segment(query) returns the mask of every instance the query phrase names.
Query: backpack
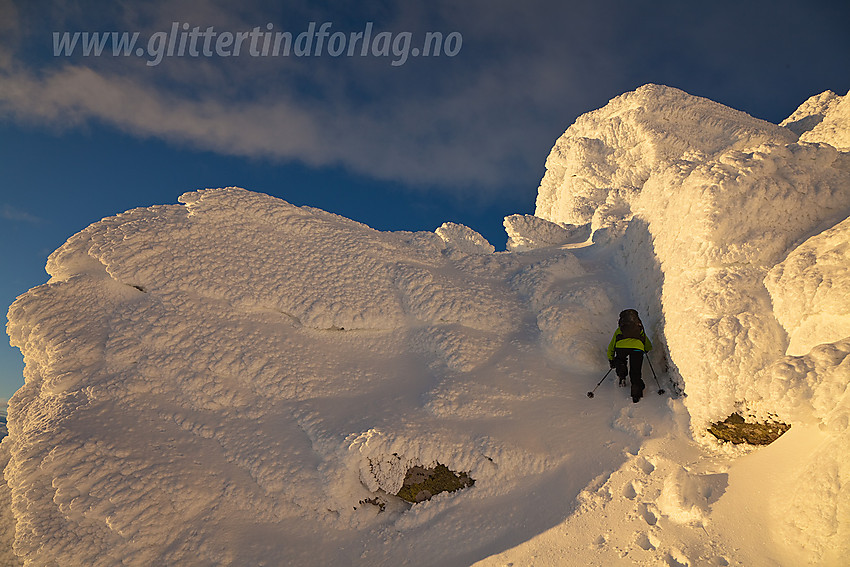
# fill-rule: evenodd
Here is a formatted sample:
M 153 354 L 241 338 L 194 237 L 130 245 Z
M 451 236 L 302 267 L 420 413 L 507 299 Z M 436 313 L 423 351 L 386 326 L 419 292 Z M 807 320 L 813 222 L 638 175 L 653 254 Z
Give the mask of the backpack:
M 618 324 L 623 338 L 632 338 L 642 340 L 644 335 L 644 328 L 637 311 L 633 309 L 628 309 L 621 312 L 619 316 Z

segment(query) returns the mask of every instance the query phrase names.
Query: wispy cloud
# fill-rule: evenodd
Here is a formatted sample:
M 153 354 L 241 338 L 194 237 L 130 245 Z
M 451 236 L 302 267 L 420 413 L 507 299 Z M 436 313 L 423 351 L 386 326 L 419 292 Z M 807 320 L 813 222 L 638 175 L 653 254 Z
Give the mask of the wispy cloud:
M 730 20 L 722 10 L 715 10 L 709 35 L 694 24 L 701 19 L 673 9 L 674 25 L 642 16 L 644 7 L 625 1 L 591 3 L 515 2 L 435 0 L 426 4 L 411 2 L 376 6 L 288 1 L 285 8 L 260 1 L 231 4 L 182 0 L 110 3 L 109 8 L 85 14 L 58 1 L 49 11 L 3 0 L 0 46 L 0 117 L 70 128 L 96 120 L 141 137 L 152 137 L 230 155 L 297 161 L 314 166 L 340 166 L 364 175 L 411 184 L 440 184 L 516 191 L 519 184 L 536 184 L 553 141 L 579 114 L 603 105 L 608 99 L 645 82 L 664 82 L 704 96 L 716 96 L 691 86 L 724 85 L 713 89 L 741 89 L 746 81 L 756 81 L 764 99 L 776 93 L 756 68 L 742 60 L 733 44 L 736 37 L 775 46 L 759 27 L 741 33 L 748 23 L 738 25 L 728 46 L 715 46 L 710 38 Z M 464 47 L 455 58 L 412 59 L 398 68 L 379 58 L 311 57 L 172 58 L 153 68 L 140 57 L 55 58 L 43 55 L 52 45 L 52 30 L 98 30 L 139 31 L 143 38 L 170 28 L 174 21 L 238 32 L 273 23 L 276 30 L 302 31 L 309 22 L 333 21 L 335 29 L 355 30 L 374 20 L 377 29 L 395 32 L 460 31 Z M 678 2 L 655 4 L 653 14 L 664 14 Z M 706 42 L 687 41 L 691 29 Z M 788 104 L 790 111 L 811 92 Z M 34 46 L 41 50 L 42 58 L 30 56 Z
M 480 21 L 471 10 L 454 10 L 437 2 L 432 9 L 402 10 L 380 28 L 395 31 L 461 31 L 465 47 L 457 57 L 410 60 L 402 67 L 392 67 L 387 59 L 290 58 L 281 60 L 243 58 L 239 60 L 174 58 L 153 69 L 138 58 L 62 58 L 26 64 L 22 55 L 0 71 L 0 115 L 68 128 L 96 120 L 142 137 L 152 137 L 231 155 L 298 161 L 314 166 L 341 166 L 364 175 L 406 183 L 503 188 L 542 173 L 544 155 L 567 121 L 552 122 L 543 116 L 562 102 L 559 96 L 576 92 L 576 84 L 569 84 L 577 70 L 563 56 L 555 74 L 551 58 L 542 52 L 531 58 L 526 50 L 541 48 L 513 40 L 513 50 L 505 48 L 495 21 Z M 124 11 L 112 26 L 132 31 L 139 21 L 148 22 L 145 34 L 181 15 L 190 16 L 192 10 L 169 11 L 169 3 L 162 3 L 156 12 Z M 244 10 L 227 13 L 221 8 L 204 16 L 228 29 L 250 29 L 269 20 L 260 9 L 246 17 Z M 533 38 L 532 22 L 517 21 L 512 32 Z M 337 23 L 338 27 L 360 26 L 372 16 L 363 13 L 362 19 L 345 14 L 353 24 Z M 53 28 L 29 29 L 46 43 Z M 309 20 L 296 20 L 288 29 L 301 30 Z M 487 4 L 489 13 L 507 9 Z M 499 53 L 486 53 L 489 44 Z
M 39 224 L 45 222 L 42 218 L 38 217 L 27 212 L 18 209 L 8 204 L 4 203 L 0 208 L 0 218 L 8 221 L 29 223 L 34 224 Z

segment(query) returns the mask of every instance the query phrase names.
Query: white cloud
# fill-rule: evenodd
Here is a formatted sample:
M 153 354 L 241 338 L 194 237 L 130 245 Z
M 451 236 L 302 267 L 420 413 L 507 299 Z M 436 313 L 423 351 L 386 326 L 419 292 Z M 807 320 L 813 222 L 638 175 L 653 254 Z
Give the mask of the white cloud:
M 4 203 L 0 208 L 0 218 L 10 221 L 19 222 L 25 222 L 34 224 L 38 224 L 44 222 L 41 218 L 24 211 L 18 209 L 8 204 Z
M 464 48 L 456 58 L 410 58 L 404 66 L 392 67 L 389 59 L 312 57 L 170 58 L 155 67 L 145 66 L 145 57 L 51 58 L 47 61 L 24 61 L 26 50 L 16 49 L 17 60 L 0 69 L 0 116 L 70 128 L 96 120 L 140 137 L 151 137 L 224 154 L 304 163 L 313 166 L 340 166 L 366 176 L 413 185 L 439 185 L 525 193 L 530 200 L 543 173 L 546 151 L 575 117 L 623 91 L 610 85 L 622 78 L 624 62 L 602 48 L 619 30 L 613 25 L 599 26 L 601 19 L 610 19 L 605 10 L 533 3 L 520 9 L 514 3 L 437 1 L 424 5 L 409 3 L 378 9 L 346 5 L 323 9 L 296 2 L 278 10 L 250 3 L 235 8 L 230 5 L 180 1 L 115 4 L 108 12 L 82 15 L 71 9 L 19 16 L 28 42 L 44 46 L 54 30 L 98 29 L 139 30 L 142 38 L 169 28 L 174 21 L 238 31 L 273 22 L 276 30 L 302 31 L 310 21 L 332 21 L 336 29 L 356 30 L 369 20 L 382 30 L 412 31 L 416 38 L 426 31 L 461 31 Z
M 25 66 L 20 59 L 0 70 L 0 115 L 70 128 L 96 120 L 141 137 L 151 137 L 232 155 L 299 161 L 312 166 L 338 165 L 364 175 L 411 184 L 437 184 L 502 188 L 526 179 L 530 170 L 542 175 L 545 152 L 567 123 L 553 124 L 540 116 L 558 103 L 554 94 L 569 92 L 569 65 L 562 65 L 560 74 L 552 74 L 551 60 L 525 57 L 526 53 L 503 54 L 491 61 L 474 52 L 476 38 L 493 42 L 493 23 L 477 23 L 470 13 L 459 14 L 454 20 L 438 13 L 446 7 L 431 12 L 432 28 L 451 32 L 455 24 L 468 27 L 469 57 L 409 60 L 403 67 L 392 67 L 387 60 L 312 58 L 242 58 L 234 60 L 173 58 L 154 68 L 144 66 L 144 59 L 117 57 L 58 59 Z M 191 18 L 191 1 L 175 12 L 163 3 L 153 11 L 125 11 L 122 16 L 129 31 L 141 21 L 149 22 L 144 34 L 180 16 Z M 268 14 L 225 13 L 221 7 L 204 13 L 209 22 L 230 22 L 231 29 L 250 29 L 250 25 L 270 20 Z M 397 32 L 417 26 L 410 13 L 401 12 L 385 27 Z M 30 34 L 50 35 L 48 27 L 29 30 Z M 288 29 L 299 30 L 302 20 L 295 20 Z M 537 180 L 532 176 L 528 191 L 533 191 Z

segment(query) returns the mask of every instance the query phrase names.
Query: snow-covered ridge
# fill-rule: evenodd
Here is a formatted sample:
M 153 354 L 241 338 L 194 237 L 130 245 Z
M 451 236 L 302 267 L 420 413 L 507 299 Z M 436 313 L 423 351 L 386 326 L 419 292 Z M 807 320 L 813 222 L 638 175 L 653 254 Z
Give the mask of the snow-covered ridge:
M 850 96 L 838 96 L 830 90 L 812 97 L 801 105 L 795 112 L 780 124 L 791 130 L 800 136 L 800 141 L 816 143 L 821 142 L 829 144 L 843 151 L 850 151 Z
M 469 227 L 447 222 L 433 232 L 381 232 L 343 217 L 233 187 L 187 192 L 177 204 L 136 209 L 98 222 L 73 236 L 47 260 L 50 281 L 22 295 L 9 309 L 8 335 L 26 356 L 26 384 L 9 402 L 9 435 L 0 446 L 6 481 L 0 493 L 0 541 L 15 551 L 0 560 L 31 565 L 242 565 L 246 564 L 467 565 L 519 545 L 505 556 L 521 563 L 540 551 L 523 543 L 564 523 L 569 544 L 553 539 L 552 565 L 567 548 L 577 563 L 606 564 L 623 560 L 628 545 L 637 564 L 698 564 L 717 551 L 717 564 L 738 564 L 765 551 L 733 544 L 739 520 L 714 510 L 736 509 L 742 478 L 710 448 L 693 446 L 709 422 L 738 412 L 787 420 L 793 429 L 772 446 L 811 447 L 784 460 L 794 481 L 793 499 L 778 490 L 747 502 L 777 534 L 772 558 L 811 557 L 826 563 L 850 553 L 847 491 L 843 489 L 850 447 L 850 315 L 845 302 L 850 283 L 850 156 L 843 144 L 845 98 L 826 93 L 805 103 L 780 126 L 672 88 L 649 84 L 579 118 L 555 144 L 538 194 L 536 215 L 507 216 L 508 251 L 500 252 Z M 604 352 L 620 308 L 638 306 L 656 346 L 651 362 L 664 385 L 684 394 L 670 400 L 654 395 L 655 384 L 646 366 L 647 398 L 633 405 L 608 381 L 591 403 L 584 395 L 608 370 Z M 439 463 L 470 474 L 476 485 L 408 508 L 392 499 L 381 514 L 368 500 L 397 491 L 408 467 Z M 623 524 L 645 526 L 646 532 L 610 537 Z
M 805 238 L 845 219 L 850 211 L 850 155 L 829 144 L 798 141 L 795 132 L 673 88 L 649 85 L 611 100 L 605 107 L 581 116 L 557 142 L 547 161 L 547 171 L 540 185 L 536 214 L 554 222 L 591 222 L 597 239 L 622 237 L 625 269 L 635 284 L 637 300 L 650 316 L 664 320 L 654 328 L 663 335 L 688 397 L 686 401 L 696 429 L 702 430 L 709 421 L 723 419 L 746 403 L 745 390 L 752 391 L 752 378 L 789 349 L 789 331 L 776 320 L 785 321 L 783 295 L 793 294 L 797 301 L 818 303 L 814 317 L 820 312 L 819 300 L 807 294 L 822 295 L 824 290 L 811 285 L 800 291 L 796 278 L 774 278 L 771 294 L 764 286 L 765 277 Z M 814 98 L 795 113 L 797 125 L 807 115 L 840 116 L 841 98 L 829 94 Z M 835 341 L 843 330 L 807 337 L 806 346 Z M 772 409 L 781 415 L 795 404 L 789 399 Z M 764 376 L 763 391 L 771 390 L 771 376 Z
M 683 176 L 702 163 L 715 158 L 718 153 L 744 148 L 752 148 L 764 143 L 789 143 L 797 138 L 792 132 L 704 98 L 689 95 L 677 89 L 658 85 L 647 85 L 632 92 L 620 95 L 603 108 L 581 115 L 556 143 L 546 162 L 547 171 L 538 190 L 536 215 L 554 222 L 566 222 L 578 225 L 593 221 L 595 229 L 606 223 L 609 213 L 617 210 L 635 191 L 639 191 L 661 164 L 676 165 Z
M 257 564 L 267 556 L 232 532 L 235 525 L 303 534 L 268 553 L 292 562 L 337 564 L 338 544 L 317 555 L 307 534 L 329 532 L 342 543 L 351 531 L 366 534 L 363 552 L 387 554 L 378 564 L 398 564 L 412 544 L 387 546 L 382 530 L 421 531 L 421 546 L 435 537 L 457 541 L 442 552 L 447 558 L 470 553 L 463 541 L 464 512 L 443 496 L 403 514 L 397 506 L 379 517 L 365 502 L 378 490 L 395 492 L 409 466 L 442 463 L 477 480 L 468 503 L 484 518 L 497 516 L 500 498 L 526 492 L 564 464 L 565 455 L 528 442 L 529 429 L 542 439 L 562 433 L 540 408 L 564 396 L 558 369 L 544 354 L 527 294 L 557 310 L 561 290 L 549 284 L 588 276 L 568 251 L 555 251 L 555 259 L 492 254 L 493 247 L 468 227 L 446 224 L 435 233 L 383 233 L 341 217 L 236 188 L 187 192 L 177 205 L 137 209 L 99 221 L 73 237 L 47 260 L 51 281 L 25 294 L 10 308 L 7 332 L 25 354 L 27 382 L 10 402 L 10 437 L 2 446 L 9 459 L 5 476 L 12 495 L 15 552 L 36 565 L 53 559 L 63 564 L 110 565 L 121 559 L 137 565 L 220 564 L 220 553 L 251 552 L 236 563 Z M 488 527 L 481 542 L 516 541 L 522 518 Z M 585 342 L 575 367 L 596 368 L 597 345 Z M 552 320 L 546 332 L 556 334 L 570 322 Z M 572 481 L 577 492 L 590 478 L 580 474 Z M 511 274 L 523 274 L 522 283 L 512 283 Z

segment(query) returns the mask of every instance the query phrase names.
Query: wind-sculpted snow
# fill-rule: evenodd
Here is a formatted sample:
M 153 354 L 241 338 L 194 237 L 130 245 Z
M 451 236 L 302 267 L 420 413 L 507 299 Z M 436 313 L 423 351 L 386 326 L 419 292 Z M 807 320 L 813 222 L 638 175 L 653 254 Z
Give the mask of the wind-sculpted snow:
M 274 559 L 275 564 L 396 564 L 431 547 L 435 537 L 444 542 L 432 562 L 467 563 L 485 548 L 521 542 L 525 519 L 499 520 L 499 501 L 510 494 L 536 507 L 535 487 L 572 461 L 578 432 L 550 421 L 549 405 L 584 390 L 565 394 L 559 367 L 550 363 L 538 338 L 533 303 L 557 305 L 567 300 L 555 284 L 588 275 L 569 251 L 557 251 L 542 265 L 533 258 L 490 254 L 486 241 L 466 227 L 451 225 L 436 233 L 382 233 L 341 217 L 236 188 L 185 193 L 179 205 L 138 209 L 99 221 L 72 238 L 47 261 L 52 280 L 24 295 L 10 308 L 8 334 L 26 356 L 26 384 L 11 401 L 6 475 L 14 519 L 14 551 L 29 565 L 246 565 Z M 438 497 L 405 513 L 403 504 L 391 502 L 384 514 L 366 502 L 379 490 L 396 492 L 409 466 L 440 462 L 477 480 L 464 496 Z M 584 344 L 575 364 L 594 371 L 600 361 L 598 345 Z M 607 321 L 615 316 L 603 291 L 594 291 L 594 311 Z M 541 513 L 535 526 L 555 523 L 563 510 Z M 574 494 L 590 479 L 581 474 L 567 482 Z M 621 455 L 614 448 L 601 452 L 614 467 Z M 315 534 L 325 534 L 327 549 L 315 550 Z M 571 497 L 559 497 L 567 510 Z
M 776 317 L 789 335 L 788 355 L 803 355 L 819 344 L 831 343 L 850 336 L 850 217 L 835 226 L 810 238 L 791 252 L 785 260 L 772 268 L 768 274 L 765 284 L 770 293 Z
M 590 236 L 590 224 L 579 226 L 554 223 L 533 215 L 516 215 L 506 216 L 503 223 L 508 236 L 507 249 L 513 251 L 522 251 L 536 248 L 583 242 Z
M 555 223 L 591 222 L 594 242 L 620 246 L 625 277 L 652 332 L 667 351 L 696 437 L 704 437 L 707 425 L 737 412 L 756 419 L 780 419 L 799 426 L 814 425 L 831 432 L 821 451 L 804 459 L 807 480 L 795 487 L 794 506 L 782 508 L 786 518 L 780 531 L 814 558 L 838 557 L 839 526 L 850 518 L 846 492 L 848 438 L 847 401 L 850 370 L 846 340 L 850 332 L 850 311 L 846 308 L 850 282 L 847 217 L 850 212 L 850 156 L 847 143 L 849 98 L 826 93 L 808 100 L 781 126 L 766 123 L 724 106 L 668 87 L 649 85 L 611 100 L 605 108 L 581 116 L 555 144 L 539 189 L 536 214 Z M 818 501 L 817 513 L 805 510 L 808 501 Z
M 840 564 L 850 551 L 847 453 L 850 449 L 850 244 L 850 153 L 846 153 L 846 98 L 826 93 L 808 100 L 781 127 L 669 87 L 647 85 L 579 118 L 555 144 L 538 194 L 536 214 L 506 217 L 509 251 L 499 252 L 472 228 L 447 222 L 433 232 L 380 232 L 343 217 L 236 188 L 190 192 L 178 204 L 137 209 L 98 222 L 72 237 L 47 260 L 48 282 L 23 294 L 9 309 L 7 333 L 24 354 L 26 383 L 9 402 L 9 433 L 0 446 L 5 483 L 0 485 L 0 562 L 29 565 L 357 565 L 582 564 L 757 565 Z M 636 405 L 609 379 L 591 400 L 584 395 L 608 370 L 604 352 L 621 309 L 637 306 L 656 347 L 644 372 L 647 396 Z M 790 422 L 791 430 L 751 459 L 704 436 L 707 424 L 733 414 Z M 410 506 L 393 497 L 410 467 L 439 464 L 474 478 L 474 486 Z M 649 369 L 674 399 L 657 396 Z
M 789 422 L 813 425 L 826 434 L 826 439 L 804 463 L 801 473 L 807 482 L 800 483 L 789 499 L 782 504 L 781 513 L 793 520 L 781 530 L 785 538 L 814 557 L 847 557 L 850 552 L 850 498 L 847 488 L 848 469 L 847 456 L 850 451 L 850 306 L 850 218 L 808 239 L 792 251 L 785 260 L 771 269 L 765 281 L 773 302 L 776 316 L 788 333 L 789 343 L 786 356 L 780 357 L 758 373 L 746 395 L 750 405 L 764 415 L 770 412 Z
M 801 141 L 816 143 L 820 142 L 829 144 L 843 151 L 850 151 L 850 96 L 838 96 L 830 90 L 808 99 L 790 116 L 780 124 L 799 135 Z
M 559 138 L 546 161 L 546 173 L 539 188 L 535 215 L 554 222 L 564 222 L 578 225 L 593 221 L 593 229 L 599 228 L 608 210 L 620 208 L 638 192 L 662 164 L 675 169 L 684 176 L 698 166 L 730 150 L 755 147 L 763 143 L 788 143 L 796 139 L 795 135 L 783 128 L 757 119 L 704 98 L 692 96 L 677 89 L 655 85 L 647 85 L 635 91 L 621 95 L 602 108 L 583 115 Z
M 561 137 L 547 160 L 547 170 L 538 194 L 537 215 L 556 222 L 591 222 L 600 242 L 619 238 L 626 255 L 639 257 L 623 259 L 639 303 L 650 321 L 664 317 L 659 329 L 680 376 L 695 429 L 702 430 L 711 421 L 723 419 L 745 402 L 744 394 L 757 372 L 787 352 L 787 332 L 777 321 L 764 281 L 771 269 L 784 260 L 797 241 L 844 218 L 850 210 L 850 156 L 827 144 L 799 143 L 791 130 L 761 121 L 717 103 L 665 87 L 649 85 L 612 100 L 606 107 L 582 116 Z M 815 113 L 831 103 L 829 97 L 802 114 Z M 647 282 L 656 282 L 654 287 L 639 289 Z M 760 388 L 771 388 L 768 377 Z
M 455 223 L 446 222 L 434 231 L 446 244 L 448 250 L 457 250 L 462 253 L 467 254 L 488 254 L 494 252 L 495 248 L 478 233 L 466 226 Z

